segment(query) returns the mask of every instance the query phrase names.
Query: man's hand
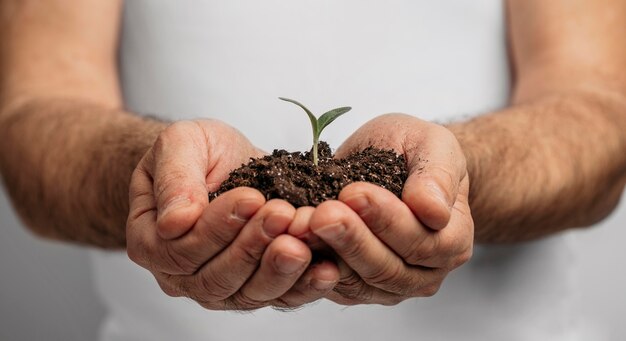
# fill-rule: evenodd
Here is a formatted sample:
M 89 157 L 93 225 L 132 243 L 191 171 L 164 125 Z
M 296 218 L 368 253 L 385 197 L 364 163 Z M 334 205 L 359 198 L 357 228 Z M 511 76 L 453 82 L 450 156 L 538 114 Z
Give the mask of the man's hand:
M 321 264 L 310 269 L 306 275 L 302 276 L 311 260 L 311 253 L 307 246 L 297 238 L 284 234 L 290 226 L 307 223 L 310 215 L 306 210 L 297 211 L 284 200 L 272 200 L 267 202 L 260 192 L 249 188 L 238 188 L 225 193 L 208 204 L 208 192 L 216 189 L 232 169 L 239 166 L 251 157 L 263 155 L 247 139 L 234 129 L 218 121 L 203 120 L 176 122 L 163 131 L 152 148 L 148 151 L 134 172 L 130 188 L 130 213 L 127 225 L 127 250 L 131 259 L 152 272 L 162 289 L 169 295 L 190 297 L 206 308 L 219 310 L 226 309 L 248 310 L 270 305 L 285 307 L 295 307 L 318 299 L 334 286 L 338 275 L 329 264 Z M 330 283 L 318 291 L 320 280 Z
M 328 298 L 342 304 L 376 303 L 383 304 L 396 304 L 405 299 L 412 297 L 433 295 L 438 289 L 448 272 L 464 263 L 471 257 L 473 244 L 473 223 L 468 203 L 469 182 L 464 156 L 456 139 L 446 128 L 405 115 L 394 114 L 379 117 L 367 123 L 353 134 L 337 151 L 338 158 L 371 145 L 405 154 L 408 164 L 409 176 L 405 184 L 401 200 L 385 189 L 371 184 L 359 183 L 352 184 L 343 189 L 337 201 L 328 201 L 318 206 L 311 219 L 311 230 L 333 248 L 340 258 L 341 279 Z

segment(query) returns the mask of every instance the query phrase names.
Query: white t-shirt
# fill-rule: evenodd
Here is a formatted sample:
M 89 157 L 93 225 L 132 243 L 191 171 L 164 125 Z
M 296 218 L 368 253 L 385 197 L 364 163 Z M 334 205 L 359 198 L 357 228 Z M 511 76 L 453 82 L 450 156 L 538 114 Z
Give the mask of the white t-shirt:
M 277 148 L 304 150 L 311 144 L 307 118 L 276 98 L 282 96 L 298 99 L 317 112 L 344 105 L 352 105 L 354 111 L 340 118 L 324 132 L 323 138 L 335 147 L 363 123 L 377 115 L 389 112 L 406 112 L 425 119 L 443 122 L 499 109 L 507 104 L 509 85 L 503 4 L 498 0 L 469 1 L 367 0 L 230 0 L 210 1 L 126 0 L 120 53 L 122 83 L 127 107 L 132 111 L 176 119 L 203 117 L 219 118 L 242 131 L 253 143 L 268 151 Z M 128 260 L 125 254 L 92 252 L 98 291 L 109 311 L 101 332 L 101 340 L 386 340 L 578 340 L 577 321 L 579 309 L 572 272 L 575 268 L 568 236 L 557 236 L 537 242 L 516 246 L 477 247 L 472 261 L 449 275 L 438 294 L 431 298 L 408 300 L 394 307 L 364 305 L 346 308 L 325 300 L 289 314 L 267 308 L 248 314 L 206 311 L 189 299 L 171 298 L 162 293 L 151 274 Z

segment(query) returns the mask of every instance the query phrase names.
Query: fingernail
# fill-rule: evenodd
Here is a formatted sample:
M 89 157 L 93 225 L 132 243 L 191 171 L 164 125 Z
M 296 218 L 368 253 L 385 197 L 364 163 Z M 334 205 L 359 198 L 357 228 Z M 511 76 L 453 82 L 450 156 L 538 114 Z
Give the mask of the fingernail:
M 336 239 L 340 237 L 344 234 L 345 230 L 345 228 L 343 224 L 339 223 L 334 223 L 336 224 L 331 224 L 318 229 L 314 231 L 315 234 L 326 240 L 331 239 Z
M 369 200 L 366 195 L 360 194 L 358 194 L 353 196 L 346 199 L 345 203 L 353 209 L 356 213 L 360 215 L 366 211 L 370 206 L 371 205 Z
M 311 287 L 312 287 L 317 290 L 322 291 L 326 291 L 331 289 L 335 286 L 336 282 L 317 279 L 312 279 L 310 283 Z
M 168 202 L 161 211 L 159 215 L 164 216 L 170 212 L 173 211 L 190 206 L 191 205 L 191 201 L 188 197 L 184 196 L 182 197 L 177 197 Z
M 292 274 L 296 272 L 302 268 L 306 264 L 306 260 L 288 255 L 280 254 L 275 257 L 275 263 L 278 271 L 282 273 L 287 275 Z
M 260 206 L 257 200 L 244 199 L 237 202 L 235 208 L 234 213 L 235 217 L 241 220 L 245 221 L 249 220 L 252 216 L 258 209 Z

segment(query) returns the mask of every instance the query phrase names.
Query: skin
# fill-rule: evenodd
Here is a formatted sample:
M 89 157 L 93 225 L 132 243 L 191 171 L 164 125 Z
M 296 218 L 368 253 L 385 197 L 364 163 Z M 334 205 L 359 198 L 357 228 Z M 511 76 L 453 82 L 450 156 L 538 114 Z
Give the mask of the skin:
M 269 305 L 286 308 L 299 306 L 319 299 L 332 289 L 338 277 L 338 270 L 330 263 L 323 263 L 307 268 L 311 261 L 311 252 L 305 243 L 286 233 L 288 229 L 300 229 L 309 219 L 305 209 L 298 210 L 283 200 L 266 201 L 262 193 L 250 188 L 238 188 L 223 194 L 209 204 L 208 193 L 217 189 L 229 172 L 252 157 L 264 155 L 240 133 L 222 122 L 212 120 L 179 121 L 164 129 L 134 171 L 130 185 L 130 212 L 127 224 L 127 251 L 131 260 L 151 271 L 164 292 L 172 296 L 185 296 L 193 299 L 207 309 L 220 310 L 249 310 Z
M 338 200 L 297 210 L 282 200 L 267 201 L 253 189 L 236 189 L 208 204 L 207 195 L 235 165 L 261 153 L 236 130 L 217 121 L 205 120 L 167 123 L 123 111 L 115 62 L 121 1 L 86 0 L 79 2 L 64 0 L 37 1 L 7 0 L 0 3 L 0 96 L 0 170 L 15 207 L 28 227 L 41 236 L 108 248 L 125 248 L 132 260 L 151 271 L 166 294 L 192 298 L 208 309 L 253 309 L 264 306 L 295 307 L 325 297 L 342 304 L 395 304 L 410 297 L 434 295 L 447 273 L 470 259 L 473 243 L 513 243 L 539 238 L 568 228 L 592 225 L 612 212 L 626 184 L 626 50 L 626 0 L 565 1 L 511 0 L 507 7 L 510 46 L 514 77 L 514 91 L 508 108 L 444 127 L 402 114 L 383 115 L 363 125 L 337 151 L 341 156 L 369 145 L 396 149 L 407 157 L 410 175 L 400 200 L 380 188 L 360 183 L 345 187 Z M 318 237 L 338 254 L 338 261 L 311 265 L 311 252 L 300 236 L 308 234 Z M 239 148 L 232 151 L 229 141 L 235 139 Z
M 337 152 L 339 157 L 372 145 L 387 149 L 391 148 L 406 155 L 409 174 L 400 199 L 388 191 L 372 184 L 357 183 L 344 187 L 337 201 L 327 201 L 319 206 L 310 220 L 311 231 L 333 248 L 340 257 L 340 281 L 328 297 L 338 303 L 349 305 L 367 303 L 396 304 L 409 297 L 434 296 L 448 272 L 463 264 L 471 257 L 474 239 L 474 226 L 468 202 L 469 182 L 465 158 L 461 147 L 452 133 L 442 126 L 420 120 L 408 115 L 390 114 L 373 119 L 348 138 Z

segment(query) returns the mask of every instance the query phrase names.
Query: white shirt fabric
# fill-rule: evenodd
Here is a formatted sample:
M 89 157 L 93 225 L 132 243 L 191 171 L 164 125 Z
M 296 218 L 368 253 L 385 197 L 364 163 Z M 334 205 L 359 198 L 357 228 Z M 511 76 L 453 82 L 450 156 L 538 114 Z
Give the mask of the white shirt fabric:
M 368 119 L 387 112 L 406 112 L 425 119 L 443 122 L 495 110 L 506 105 L 509 87 L 503 3 L 497 0 L 470 1 L 366 0 L 230 0 L 210 1 L 126 0 L 120 56 L 122 82 L 127 107 L 132 111 L 175 119 L 203 117 L 219 118 L 237 128 L 263 149 L 306 150 L 311 142 L 308 118 L 294 106 L 277 100 L 278 95 L 298 99 L 317 113 L 349 104 L 354 110 L 326 129 L 322 138 L 335 147 Z M 206 311 L 189 299 L 171 298 L 162 293 L 151 274 L 128 260 L 124 253 L 92 252 L 97 289 L 109 312 L 101 330 L 101 340 L 387 340 L 579 340 L 574 258 L 567 235 L 517 246 L 477 247 L 471 261 L 448 276 L 438 294 L 431 298 L 408 300 L 394 307 L 367 305 L 346 308 L 325 300 L 294 312 L 278 312 L 268 308 L 248 314 Z

